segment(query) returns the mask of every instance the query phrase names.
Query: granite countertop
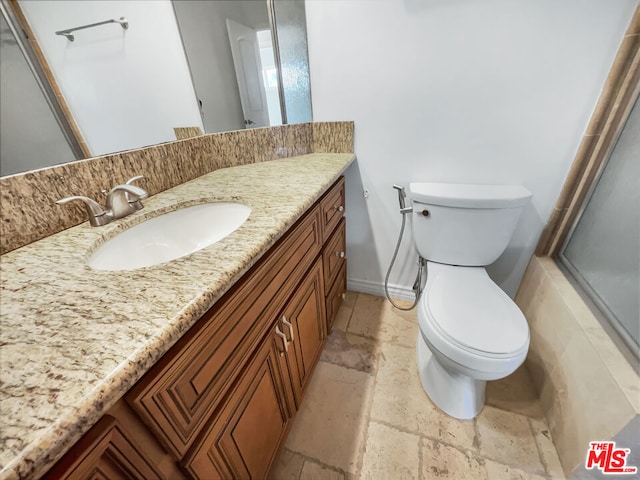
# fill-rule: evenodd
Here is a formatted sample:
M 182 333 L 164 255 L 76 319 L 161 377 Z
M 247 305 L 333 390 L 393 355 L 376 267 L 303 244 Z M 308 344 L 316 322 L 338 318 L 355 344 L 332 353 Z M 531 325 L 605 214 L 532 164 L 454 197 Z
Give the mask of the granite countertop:
M 287 230 L 353 162 L 355 155 L 317 153 L 285 159 L 221 169 L 146 199 L 144 210 L 102 227 L 94 228 L 85 223 L 3 255 L 0 259 L 0 420 L 0 478 L 24 478 L 43 473 L 140 379 L 143 375 Z M 86 265 L 86 258 L 102 243 L 128 227 L 159 214 L 181 207 L 211 201 L 231 201 L 243 203 L 253 208 L 249 218 L 240 228 L 219 242 L 185 257 L 163 264 L 131 271 L 111 272 L 94 270 Z

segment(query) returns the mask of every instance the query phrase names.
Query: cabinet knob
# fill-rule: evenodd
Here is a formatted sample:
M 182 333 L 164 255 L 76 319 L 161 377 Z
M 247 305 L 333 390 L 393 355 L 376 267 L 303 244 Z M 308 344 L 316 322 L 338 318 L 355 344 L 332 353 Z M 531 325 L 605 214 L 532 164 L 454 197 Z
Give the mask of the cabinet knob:
M 337 206 L 333 208 L 339 212 L 343 212 L 344 210 L 344 206 L 340 205 L 341 206 Z
M 339 258 L 344 258 L 345 256 L 345 252 L 343 251 L 339 252 L 336 252 L 336 256 L 341 257 Z
M 292 325 L 286 318 L 287 317 L 283 315 L 281 320 L 284 325 L 287 326 L 287 327 L 289 331 L 291 344 L 294 340 L 294 337 Z
M 346 294 L 343 292 L 341 295 L 341 299 L 344 300 L 346 300 Z

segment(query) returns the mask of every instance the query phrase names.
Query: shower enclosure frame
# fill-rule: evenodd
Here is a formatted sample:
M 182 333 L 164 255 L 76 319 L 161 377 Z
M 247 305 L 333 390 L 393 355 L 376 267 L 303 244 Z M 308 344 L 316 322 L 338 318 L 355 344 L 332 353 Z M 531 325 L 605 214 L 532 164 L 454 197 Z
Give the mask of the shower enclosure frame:
M 547 256 L 554 258 L 578 287 L 583 297 L 587 296 L 597 317 L 606 319 L 603 324 L 610 334 L 612 329 L 616 333 L 611 336 L 622 352 L 637 367 L 639 351 L 636 344 L 625 331 L 619 336 L 617 320 L 611 322 L 609 318 L 611 312 L 589 288 L 585 286 L 571 266 L 560 260 L 561 253 L 576 227 L 623 130 L 629 116 L 640 94 L 640 5 L 635 11 L 618 51 L 569 173 L 552 214 L 541 236 L 535 252 L 536 256 Z
M 584 298 L 586 295 L 590 308 L 596 311 L 596 315 L 610 335 L 618 345 L 623 354 L 636 365 L 640 362 L 640 347 L 621 323 L 614 312 L 601 297 L 597 289 L 593 287 L 565 253 L 592 197 L 607 166 L 617 143 L 624 129 L 625 122 L 615 138 L 611 150 L 600 167 L 590 186 L 573 222 L 570 227 L 562 244 L 558 251 L 557 258 L 560 267 L 569 274 L 570 278 Z M 630 107 L 640 108 L 636 91 L 635 103 Z M 617 340 L 622 341 L 621 346 Z

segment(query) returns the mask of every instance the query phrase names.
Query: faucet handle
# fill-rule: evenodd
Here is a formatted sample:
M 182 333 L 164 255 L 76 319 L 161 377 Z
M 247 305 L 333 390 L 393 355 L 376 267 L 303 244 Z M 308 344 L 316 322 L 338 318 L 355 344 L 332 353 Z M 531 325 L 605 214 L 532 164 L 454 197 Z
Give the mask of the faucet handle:
M 56 204 L 62 205 L 74 201 L 79 200 L 83 202 L 89 218 L 90 224 L 93 226 L 101 226 L 108 223 L 112 220 L 103 207 L 95 201 L 88 197 L 82 196 L 70 196 L 56 201 Z
M 144 178 L 144 176 L 142 175 L 137 175 L 139 176 L 135 176 L 126 181 L 125 184 L 131 185 L 132 184 L 136 181 Z
M 141 210 L 143 207 L 143 205 L 139 198 L 133 200 L 129 194 L 130 193 L 125 193 L 126 198 L 127 200 L 134 210 Z M 127 185 L 131 185 L 135 182 L 145 177 L 143 175 L 139 175 L 131 178 L 124 183 Z

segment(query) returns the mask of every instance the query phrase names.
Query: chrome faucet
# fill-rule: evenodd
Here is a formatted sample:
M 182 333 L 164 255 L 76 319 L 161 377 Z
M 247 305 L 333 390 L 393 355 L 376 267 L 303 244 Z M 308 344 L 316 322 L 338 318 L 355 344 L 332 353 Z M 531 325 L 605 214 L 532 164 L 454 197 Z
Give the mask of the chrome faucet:
M 64 198 L 55 202 L 58 204 L 65 204 L 72 201 L 79 200 L 84 202 L 87 213 L 89 217 L 90 224 L 95 227 L 105 225 L 114 220 L 125 217 L 134 212 L 143 208 L 142 200 L 148 198 L 148 192 L 141 188 L 131 184 L 135 181 L 144 177 L 142 176 L 137 176 L 130 179 L 124 184 L 113 187 L 106 195 L 106 209 L 90 198 L 83 196 L 73 196 Z

